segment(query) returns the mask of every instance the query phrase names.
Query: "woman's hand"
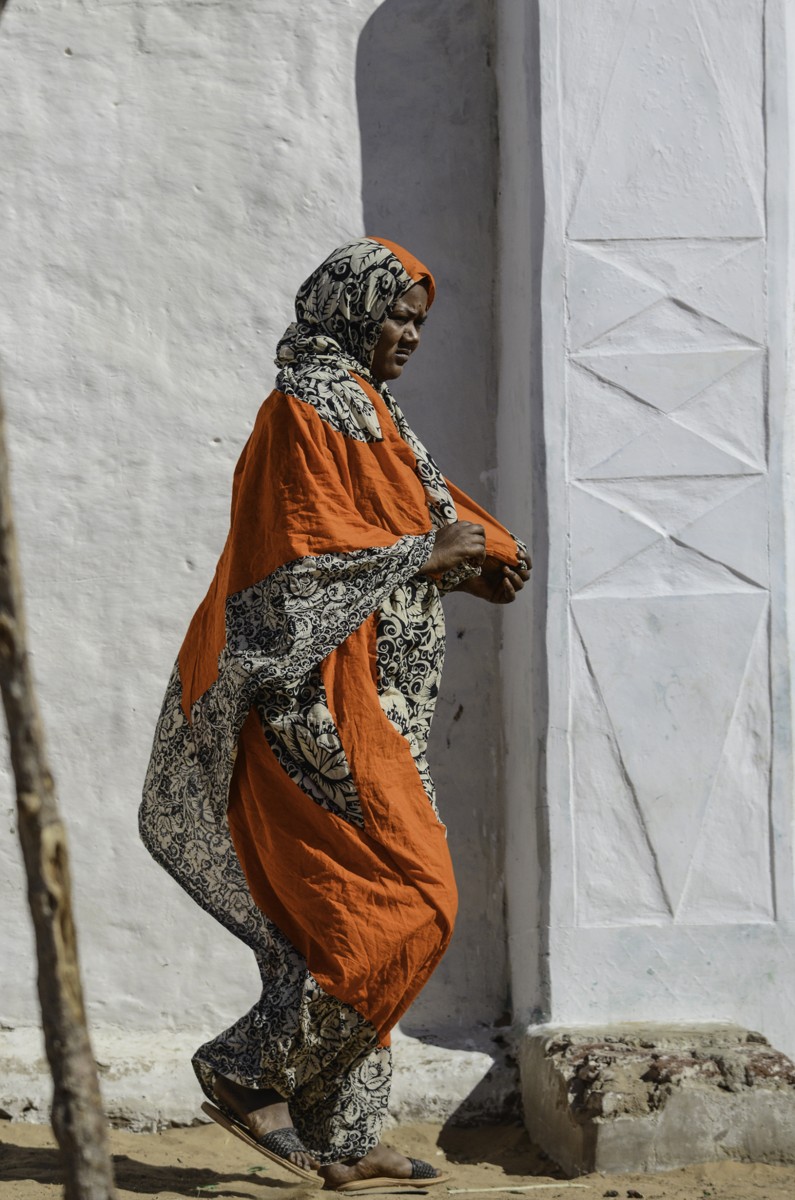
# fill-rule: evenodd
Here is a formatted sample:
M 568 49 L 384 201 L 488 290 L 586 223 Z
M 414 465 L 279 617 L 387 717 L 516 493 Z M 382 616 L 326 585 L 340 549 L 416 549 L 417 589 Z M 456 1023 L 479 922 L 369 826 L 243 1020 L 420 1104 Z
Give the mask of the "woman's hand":
M 484 561 L 486 554 L 485 530 L 481 525 L 460 521 L 437 530 L 433 552 L 420 569 L 420 574 L 441 574 L 454 568 L 466 561 L 471 561 L 479 565 Z
M 522 558 L 514 568 L 491 556 L 484 558 L 480 575 L 465 580 L 454 590 L 466 592 L 493 603 L 504 604 L 511 603 L 530 577 L 530 563 Z

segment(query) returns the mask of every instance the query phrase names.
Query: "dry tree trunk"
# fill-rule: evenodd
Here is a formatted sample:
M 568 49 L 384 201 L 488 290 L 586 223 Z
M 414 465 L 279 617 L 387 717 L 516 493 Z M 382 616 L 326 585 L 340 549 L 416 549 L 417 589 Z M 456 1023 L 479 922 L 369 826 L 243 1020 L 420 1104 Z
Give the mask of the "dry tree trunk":
M 16 783 L 19 830 L 28 882 L 28 893 L 35 931 L 38 962 L 38 985 L 46 1050 L 53 1078 L 52 1126 L 64 1156 L 66 1200 L 106 1200 L 114 1196 L 113 1177 L 96 1068 L 87 1030 L 78 962 L 66 841 L 43 744 L 43 736 L 26 649 L 21 580 L 12 512 L 3 404 L 0 395 L 0 686 L 8 726 L 11 758 Z M 7 0 L 0 0 L 1 17 Z
M 64 1159 L 66 1200 L 106 1200 L 114 1195 L 112 1170 L 107 1141 L 107 1125 L 102 1108 L 96 1068 L 86 1024 L 72 910 L 67 845 L 44 748 L 42 731 L 26 647 L 21 581 L 11 501 L 3 403 L 0 395 L 0 688 L 8 727 L 11 759 L 16 783 L 19 831 L 28 882 L 28 894 L 35 932 L 38 962 L 38 987 L 46 1049 L 53 1079 L 52 1125 Z

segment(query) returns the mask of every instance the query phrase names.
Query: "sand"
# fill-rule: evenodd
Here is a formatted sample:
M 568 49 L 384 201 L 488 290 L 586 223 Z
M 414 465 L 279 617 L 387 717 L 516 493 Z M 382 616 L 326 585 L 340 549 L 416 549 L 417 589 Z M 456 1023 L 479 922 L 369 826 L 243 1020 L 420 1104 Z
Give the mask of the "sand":
M 461 1200 L 498 1200 L 513 1193 L 540 1200 L 592 1200 L 607 1196 L 623 1198 L 641 1195 L 646 1200 L 795 1200 L 795 1167 L 727 1162 L 694 1166 L 664 1174 L 605 1176 L 598 1173 L 567 1181 L 531 1143 L 519 1125 L 492 1126 L 475 1129 L 443 1129 L 429 1124 L 392 1129 L 385 1140 L 399 1149 L 449 1170 L 453 1178 L 426 1193 L 441 1200 L 461 1196 Z M 169 1200 L 182 1198 L 240 1200 L 300 1200 L 314 1191 L 298 1182 L 216 1126 L 203 1125 L 149 1134 L 112 1130 L 111 1141 L 120 1200 L 143 1196 Z M 49 1127 L 4 1121 L 0 1123 L 0 1200 L 53 1200 L 61 1194 L 58 1153 Z

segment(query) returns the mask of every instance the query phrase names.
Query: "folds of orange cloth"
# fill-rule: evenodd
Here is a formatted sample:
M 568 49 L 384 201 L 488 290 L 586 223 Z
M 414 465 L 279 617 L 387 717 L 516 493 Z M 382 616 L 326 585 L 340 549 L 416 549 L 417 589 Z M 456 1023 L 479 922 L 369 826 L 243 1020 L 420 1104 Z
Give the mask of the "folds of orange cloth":
M 228 806 L 229 829 L 254 902 L 305 957 L 308 969 L 327 993 L 352 1006 L 374 1026 L 382 1042 L 434 970 L 451 937 L 457 897 L 444 828 L 434 812 L 408 740 L 388 718 L 380 702 L 376 647 L 379 608 L 396 589 L 414 577 L 432 548 L 432 522 L 414 451 L 401 435 L 382 397 L 365 381 L 357 378 L 381 425 L 381 440 L 358 440 L 335 430 L 310 404 L 275 391 L 264 404 L 235 473 L 230 532 L 210 589 L 191 624 L 178 658 L 183 711 L 189 722 L 200 717 L 206 695 L 232 675 L 235 657 L 252 698 L 299 685 L 308 668 L 320 674 L 317 683 L 358 798 L 358 823 L 318 802 L 283 766 L 255 705 L 238 731 Z M 484 524 L 490 553 L 515 563 L 517 546 L 511 535 L 461 491 L 451 487 L 458 517 Z M 230 640 L 230 606 L 247 612 L 247 625 Z M 257 589 L 278 577 L 280 590 L 266 601 Z M 344 576 L 350 564 L 361 563 L 361 575 Z
M 445 832 L 430 806 L 408 744 L 387 719 L 378 702 L 371 667 L 375 629 L 372 618 L 324 661 L 322 670 L 327 696 L 356 784 L 364 816 L 364 829 L 328 814 L 283 774 L 266 740 L 256 713 L 249 715 L 240 740 L 228 815 L 233 839 L 255 901 L 305 957 L 309 970 L 327 992 L 352 1006 L 374 1025 L 382 1042 L 426 982 L 447 947 L 453 928 L 457 896 Z
M 278 569 L 301 560 L 375 549 L 391 549 L 408 536 L 429 536 L 431 525 L 423 488 L 415 472 L 412 453 L 404 443 L 356 441 L 334 430 L 309 404 L 275 391 L 261 407 L 256 424 L 238 463 L 234 476 L 230 532 L 209 591 L 193 618 L 179 655 L 184 711 L 189 718 L 192 705 L 214 682 L 218 673 L 218 658 L 227 641 L 226 608 L 228 599 L 272 575 Z M 373 591 L 374 608 L 380 597 Z

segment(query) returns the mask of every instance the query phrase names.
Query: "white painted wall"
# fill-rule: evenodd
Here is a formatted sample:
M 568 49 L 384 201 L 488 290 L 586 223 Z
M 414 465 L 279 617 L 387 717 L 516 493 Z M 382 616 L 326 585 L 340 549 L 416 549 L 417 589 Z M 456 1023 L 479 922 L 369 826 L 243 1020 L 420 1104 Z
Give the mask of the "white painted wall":
M 0 343 L 34 659 L 57 783 L 69 829 L 89 1013 L 96 1028 L 151 1032 L 153 1044 L 221 1028 L 254 1000 L 258 983 L 251 956 L 191 903 L 145 853 L 136 836 L 136 810 L 161 694 L 190 615 L 208 585 L 225 534 L 232 469 L 261 399 L 271 387 L 273 354 L 299 282 L 331 247 L 366 230 L 404 241 L 439 274 L 439 297 L 420 360 L 398 395 L 445 469 L 481 500 L 490 501 L 496 400 L 491 351 L 496 146 L 489 4 L 472 4 L 465 21 L 451 0 L 430 7 L 366 0 L 333 4 L 244 0 L 230 7 L 175 0 L 160 4 L 20 2 L 9 5 L 0 34 L 0 155 L 2 173 Z M 508 1004 L 502 917 L 502 832 L 498 794 L 499 718 L 496 684 L 497 627 L 491 613 L 464 597 L 450 607 L 451 649 L 434 744 L 437 781 L 459 867 L 463 906 L 458 939 L 440 973 L 410 1015 L 406 1027 L 457 1041 L 498 1017 Z M 0 1023 L 18 1028 L 35 1025 L 34 964 L 15 835 L 11 782 L 2 763 L 3 836 L 0 840 Z
M 298 282 L 332 244 L 366 229 L 404 241 L 437 271 L 441 287 L 426 344 L 399 394 L 414 423 L 449 473 L 522 533 L 535 524 L 533 593 L 498 621 L 465 597 L 450 601 L 450 656 L 434 739 L 436 775 L 458 865 L 464 910 L 455 947 L 404 1024 L 449 1044 L 476 1037 L 509 1003 L 501 918 L 505 853 L 514 1012 L 523 1019 L 576 1023 L 729 1018 L 759 1028 L 784 1050 L 795 1052 L 790 758 L 789 471 L 793 434 L 788 405 L 790 156 L 784 0 L 502 0 L 495 43 L 489 5 L 398 0 L 279 5 L 247 0 L 228 9 L 186 1 L 118 6 L 30 1 L 10 6 L 0 36 L 0 151 L 3 179 L 0 339 L 35 661 L 58 783 L 70 830 L 90 1014 L 111 1059 L 120 1027 L 162 1056 L 236 1016 L 257 991 L 250 957 L 185 898 L 138 846 L 134 814 L 161 692 L 189 616 L 204 591 L 224 536 L 231 470 L 272 374 L 271 357 Z M 19 1032 L 34 1025 L 33 961 L 6 770 L 0 848 L 0 1021 Z M 498 162 L 493 51 L 500 85 Z M 191 1098 L 189 1079 L 162 1111 Z
M 550 890 L 539 906 L 529 876 L 513 868 L 510 885 L 513 962 L 520 961 L 524 922 L 540 921 L 544 969 L 515 976 L 520 1012 L 564 1024 L 732 1019 L 761 1030 L 784 1050 L 795 1051 L 793 944 L 791 721 L 784 514 L 792 499 L 783 448 L 792 444 L 787 400 L 789 227 L 787 99 L 783 5 L 756 0 L 540 0 L 541 135 L 545 197 L 542 295 L 543 361 L 524 358 L 543 378 L 544 502 L 548 561 L 544 642 L 548 709 L 536 712 L 535 736 L 542 739 L 542 854 Z M 504 150 L 534 161 L 532 102 L 521 96 L 527 69 L 512 41 L 519 5 L 502 6 L 502 61 L 514 110 L 506 110 Z M 508 207 L 501 245 L 533 246 L 533 216 Z M 532 54 L 535 4 L 526 4 L 525 55 Z M 520 678 L 509 665 L 507 693 L 519 695 Z M 514 795 L 508 829 L 522 825 Z M 500 423 L 514 424 L 509 396 Z
M 530 582 L 520 602 L 505 612 L 501 666 L 503 708 L 506 841 L 506 891 L 513 1012 L 519 1022 L 543 1016 L 547 1003 L 545 941 L 548 872 L 543 775 L 547 701 L 545 645 L 547 610 L 546 476 L 543 407 L 541 276 L 544 229 L 544 189 L 541 154 L 538 17 L 536 4 L 504 2 L 497 6 L 497 71 L 501 83 L 499 109 L 500 126 L 499 257 L 497 312 L 500 400 L 498 426 L 499 506 L 509 524 L 531 526 L 533 566 Z
M 487 507 L 495 507 L 497 382 L 494 343 L 494 287 L 498 158 L 496 81 L 493 68 L 493 13 L 489 0 L 468 4 L 464 20 L 459 0 L 388 0 L 376 9 L 359 38 L 356 73 L 362 160 L 362 192 L 365 228 L 374 233 L 388 228 L 396 241 L 409 246 L 436 271 L 441 288 L 426 329 L 427 344 L 400 385 L 400 399 L 416 430 L 449 475 Z M 493 610 L 466 597 L 453 596 L 445 603 L 449 634 L 443 689 L 431 738 L 431 759 L 442 798 L 461 896 L 458 930 L 451 948 L 403 1024 L 407 1030 L 438 1035 L 440 1025 L 471 1032 L 474 1022 L 489 1022 L 507 1011 L 510 1004 L 504 941 L 502 747 L 498 684 L 499 618 Z M 517 533 L 526 527 L 528 516 L 516 512 Z

